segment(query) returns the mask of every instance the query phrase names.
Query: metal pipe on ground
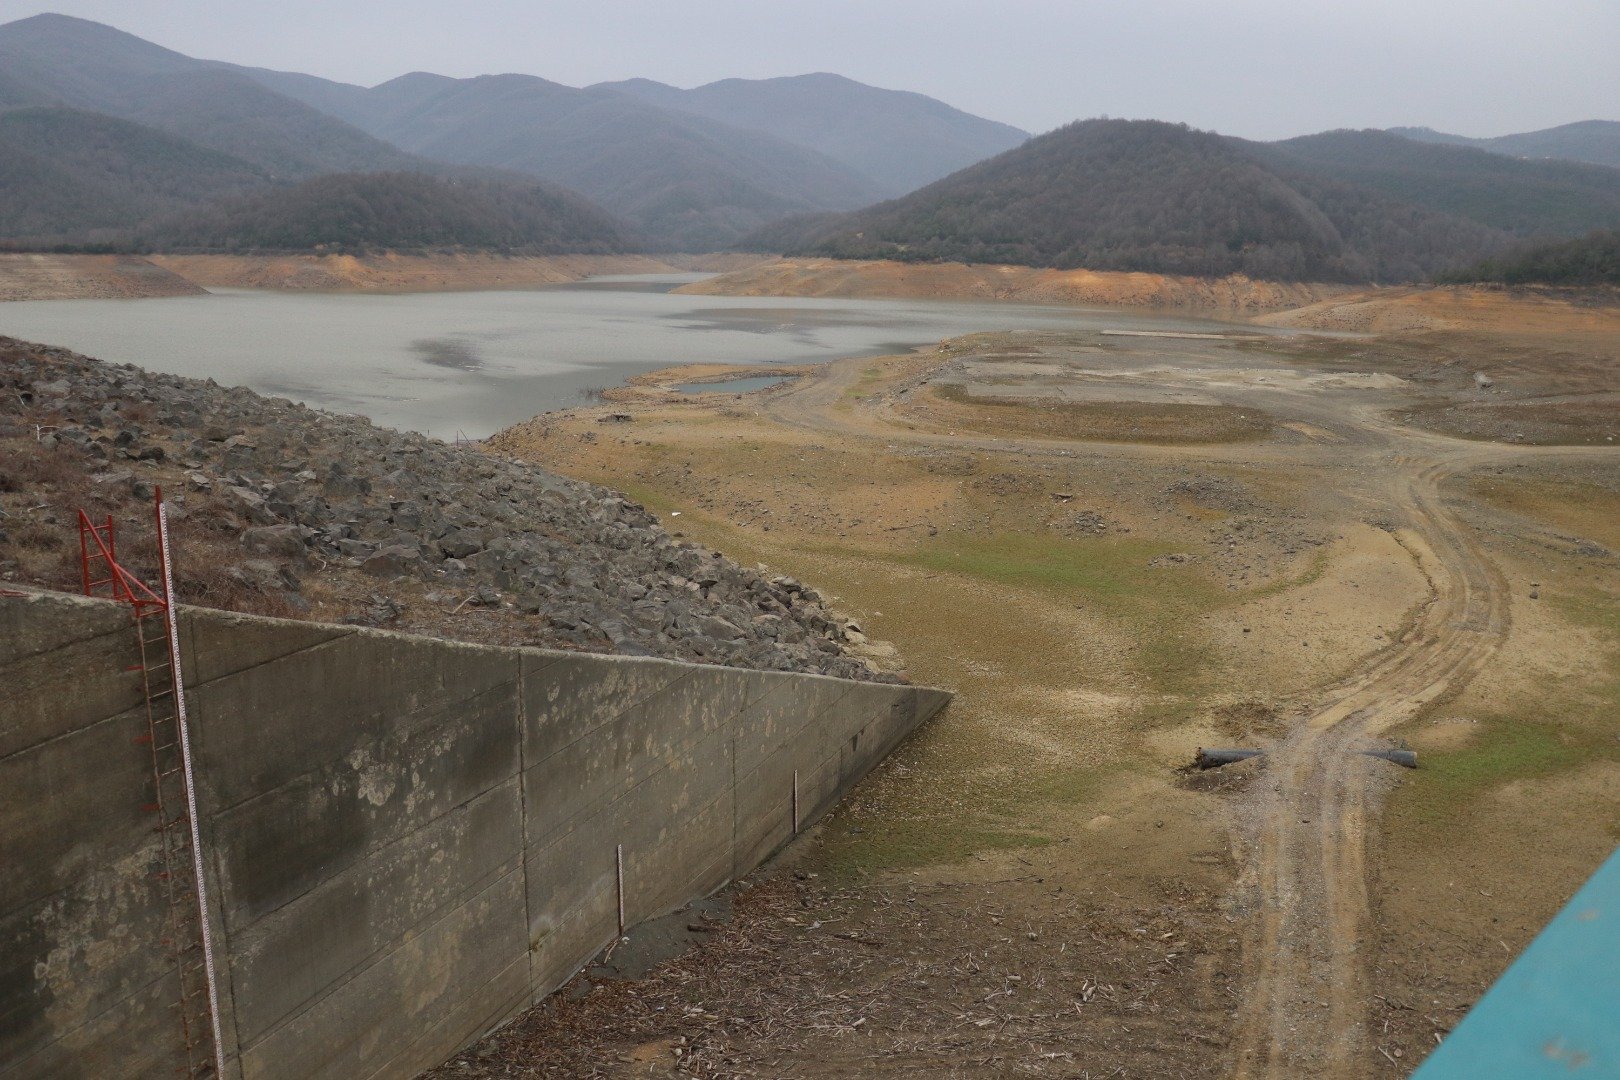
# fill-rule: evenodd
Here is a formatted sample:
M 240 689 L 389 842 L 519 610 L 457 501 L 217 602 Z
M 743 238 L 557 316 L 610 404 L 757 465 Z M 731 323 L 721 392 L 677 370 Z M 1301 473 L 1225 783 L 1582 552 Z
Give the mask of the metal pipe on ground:
M 1418 767 L 1416 752 L 1408 749 L 1381 749 L 1363 749 L 1362 754 L 1391 762 L 1406 768 L 1414 769 Z
M 1223 749 L 1211 748 L 1198 748 L 1195 760 L 1197 767 L 1201 769 L 1211 769 L 1262 755 L 1264 751 L 1256 749 L 1228 748 Z

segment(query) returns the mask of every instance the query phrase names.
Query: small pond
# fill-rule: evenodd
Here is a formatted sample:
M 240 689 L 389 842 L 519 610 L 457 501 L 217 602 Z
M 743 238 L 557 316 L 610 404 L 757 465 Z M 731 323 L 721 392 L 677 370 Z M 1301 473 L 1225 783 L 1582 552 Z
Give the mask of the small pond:
M 687 394 L 714 393 L 726 393 L 739 394 L 764 389 L 790 380 L 791 376 L 762 376 L 741 378 L 716 382 L 695 382 L 675 384 L 674 389 Z

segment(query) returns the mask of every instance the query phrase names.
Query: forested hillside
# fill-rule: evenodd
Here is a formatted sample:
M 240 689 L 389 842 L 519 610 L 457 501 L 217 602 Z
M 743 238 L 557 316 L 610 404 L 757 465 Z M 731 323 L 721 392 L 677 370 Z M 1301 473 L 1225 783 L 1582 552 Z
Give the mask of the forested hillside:
M 1071 124 L 904 197 L 857 213 L 804 222 L 797 230 L 774 230 L 786 253 L 925 261 L 1004 262 L 1030 265 L 1208 275 L 1236 273 L 1279 280 L 1386 281 L 1415 279 L 1498 250 L 1506 239 L 1498 230 L 1400 201 L 1370 189 L 1296 169 L 1281 170 L 1241 142 L 1165 122 L 1094 120 Z
M 330 175 L 188 211 L 143 230 L 138 247 L 171 251 L 261 252 L 316 251 L 421 251 L 469 248 L 525 255 L 620 252 L 632 246 L 620 224 L 585 199 L 528 178 L 445 177 L 408 173 Z
M 1585 237 L 1569 240 L 1547 242 L 1519 247 L 1497 258 L 1484 261 L 1463 271 L 1446 275 L 1445 280 L 1455 282 L 1495 282 L 1509 284 L 1543 284 L 1573 286 L 1611 285 L 1620 287 L 1620 230 L 1599 230 Z
M 1576 234 L 1603 227 L 1620 227 L 1620 169 L 1558 160 L 1523 160 L 1469 147 L 1417 142 L 1384 131 L 1332 131 L 1270 144 L 1248 143 L 1254 152 L 1284 170 L 1291 166 L 1382 192 L 1395 198 L 1521 235 Z
M 39 106 L 0 111 L 0 239 L 13 242 L 32 240 L 51 242 L 72 239 L 87 243 L 106 239 L 156 215 L 267 183 L 263 171 L 243 161 L 144 125 L 70 108 Z

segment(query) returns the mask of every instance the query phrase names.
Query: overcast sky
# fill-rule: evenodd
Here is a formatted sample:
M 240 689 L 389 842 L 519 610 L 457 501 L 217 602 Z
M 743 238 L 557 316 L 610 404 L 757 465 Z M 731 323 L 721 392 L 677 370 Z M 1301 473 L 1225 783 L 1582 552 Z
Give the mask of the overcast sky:
M 1329 128 L 1425 125 L 1469 135 L 1496 135 L 1589 118 L 1620 119 L 1620 0 L 983 0 L 300 0 L 0 0 L 0 22 L 50 10 L 101 21 L 194 56 L 299 71 L 370 85 L 413 69 L 462 76 L 521 71 L 576 86 L 639 75 L 685 87 L 731 76 L 753 78 L 831 70 L 874 85 L 924 92 L 963 109 L 1039 132 L 1075 118 L 1100 115 L 1174 120 L 1247 137 L 1276 138 Z

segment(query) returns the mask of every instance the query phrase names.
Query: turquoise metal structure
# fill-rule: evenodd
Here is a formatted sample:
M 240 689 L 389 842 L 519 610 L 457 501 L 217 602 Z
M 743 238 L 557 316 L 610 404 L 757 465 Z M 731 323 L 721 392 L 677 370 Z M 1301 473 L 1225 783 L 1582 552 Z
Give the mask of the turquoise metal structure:
M 1415 1080 L 1517 1080 L 1620 1080 L 1620 854 L 1619 850 L 1609 858 L 1488 991 L 1413 1076 Z

